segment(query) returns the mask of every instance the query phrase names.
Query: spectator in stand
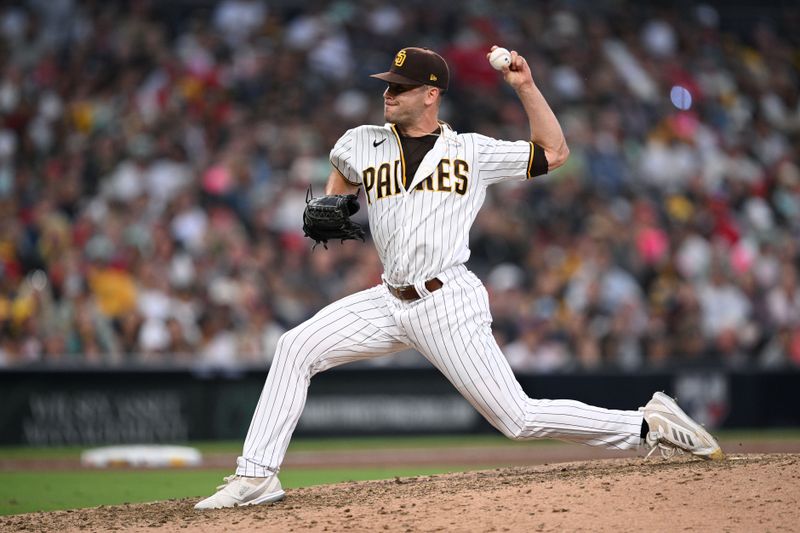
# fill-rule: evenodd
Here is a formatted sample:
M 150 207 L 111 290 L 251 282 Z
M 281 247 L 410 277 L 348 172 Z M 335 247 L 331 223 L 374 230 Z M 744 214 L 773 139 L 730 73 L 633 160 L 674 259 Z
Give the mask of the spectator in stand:
M 741 289 L 730 282 L 722 268 L 714 264 L 708 281 L 701 283 L 697 290 L 701 311 L 701 324 L 703 335 L 710 343 L 710 348 L 720 357 L 721 362 L 731 365 L 739 365 L 744 363 L 747 356 L 741 348 L 746 341 L 743 337 L 747 330 L 752 306 Z
M 262 364 L 271 360 L 275 338 L 326 302 L 380 281 L 379 260 L 355 242 L 313 252 L 300 227 L 307 186 L 321 187 L 328 173 L 327 150 L 348 126 L 382 120 L 381 104 L 366 96 L 381 88 L 360 74 L 379 70 L 403 40 L 444 50 L 454 73 L 443 115 L 458 130 L 481 130 L 500 138 L 526 138 L 528 125 L 522 108 L 492 94 L 506 89 L 482 56 L 500 34 L 504 44 L 525 54 L 542 79 L 542 90 L 563 121 L 572 157 L 541 186 L 505 186 L 490 191 L 471 234 L 471 269 L 498 283 L 490 290 L 497 336 L 515 365 L 533 372 L 710 364 L 800 365 L 797 281 L 800 264 L 800 74 L 796 65 L 798 7 L 791 5 L 655 7 L 638 3 L 540 4 L 513 1 L 514 18 L 471 4 L 462 6 L 409 4 L 402 11 L 386 0 L 359 7 L 324 1 L 307 8 L 252 0 L 224 0 L 205 10 L 186 2 L 46 2 L 31 0 L 0 6 L 0 252 L 0 365 L 61 364 Z

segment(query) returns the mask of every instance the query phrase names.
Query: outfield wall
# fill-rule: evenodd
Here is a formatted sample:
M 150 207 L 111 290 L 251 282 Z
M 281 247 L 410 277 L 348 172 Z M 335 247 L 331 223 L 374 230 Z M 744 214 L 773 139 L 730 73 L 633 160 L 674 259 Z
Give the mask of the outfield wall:
M 93 371 L 11 370 L 0 372 L 0 444 L 55 445 L 78 445 L 116 443 L 150 443 L 243 438 L 266 375 L 263 370 L 231 371 L 210 370 L 196 371 L 159 369 L 116 371 L 98 369 Z M 603 407 L 633 409 L 644 404 L 655 389 L 674 395 L 692 416 L 711 427 L 739 428 L 800 427 L 800 372 L 728 372 L 716 370 L 687 371 L 637 374 L 604 373 L 559 375 L 517 375 L 525 391 L 534 398 L 572 398 Z M 494 431 L 436 370 L 428 369 L 355 369 L 341 368 L 314 377 L 305 411 L 297 429 L 297 435 L 342 435 L 474 433 Z

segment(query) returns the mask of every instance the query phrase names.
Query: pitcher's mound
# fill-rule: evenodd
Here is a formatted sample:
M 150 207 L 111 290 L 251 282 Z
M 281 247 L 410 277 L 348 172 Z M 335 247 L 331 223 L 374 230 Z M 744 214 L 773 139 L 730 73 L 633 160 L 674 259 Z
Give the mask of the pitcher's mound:
M 640 458 L 567 463 L 380 481 L 344 483 L 287 491 L 286 499 L 273 505 L 199 512 L 192 509 L 194 499 L 0 517 L 0 530 L 64 532 L 69 531 L 224 531 L 234 532 L 277 531 L 608 531 L 791 531 L 800 523 L 800 454 L 731 455 L 726 462 L 707 462 L 690 458 L 645 460 Z

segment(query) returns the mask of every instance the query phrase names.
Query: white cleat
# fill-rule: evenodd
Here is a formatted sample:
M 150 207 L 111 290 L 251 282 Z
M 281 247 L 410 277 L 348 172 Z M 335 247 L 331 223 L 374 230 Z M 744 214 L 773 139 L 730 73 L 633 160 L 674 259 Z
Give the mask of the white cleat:
M 285 495 L 277 475 L 261 478 L 237 476 L 235 474 L 224 478 L 225 483 L 217 487 L 217 492 L 211 496 L 197 503 L 194 508 L 198 510 L 227 508 L 271 503 L 282 499 Z
M 664 457 L 672 457 L 676 451 L 682 450 L 707 460 L 724 460 L 725 456 L 716 440 L 704 428 L 689 417 L 672 398 L 661 392 L 656 392 L 646 406 L 640 409 L 644 412 L 644 419 L 649 426 L 649 431 L 645 439 L 645 444 L 651 448 L 648 457 L 659 447 Z

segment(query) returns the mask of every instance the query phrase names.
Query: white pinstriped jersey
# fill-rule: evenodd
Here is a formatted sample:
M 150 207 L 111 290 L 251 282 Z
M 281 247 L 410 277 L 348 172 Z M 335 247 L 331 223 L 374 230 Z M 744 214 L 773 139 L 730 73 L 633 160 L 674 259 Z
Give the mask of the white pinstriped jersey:
M 468 233 L 485 198 L 487 186 L 505 180 L 524 180 L 530 178 L 534 149 L 542 149 L 527 141 L 500 141 L 476 133 L 458 134 L 442 122 L 441 134 L 434 146 L 425 156 L 406 190 L 405 161 L 397 130 L 391 123 L 381 126 L 362 126 L 349 130 L 337 141 L 330 154 L 331 162 L 351 184 L 362 186 L 365 192 L 371 233 L 383 265 L 385 282 L 395 286 L 412 285 L 433 278 L 450 267 L 465 263 L 469 258 Z
M 420 298 L 407 300 L 395 297 L 384 283 L 331 303 L 308 320 L 281 336 L 272 365 L 254 414 L 236 471 L 239 476 L 266 477 L 278 472 L 290 440 L 305 405 L 308 386 L 313 375 L 341 364 L 375 358 L 410 348 L 416 349 L 452 383 L 461 395 L 496 428 L 513 439 L 556 438 L 609 448 L 630 449 L 639 446 L 643 416 L 641 412 L 602 409 L 571 400 L 538 400 L 527 397 L 492 334 L 488 294 L 479 279 L 462 264 L 469 258 L 468 232 L 485 197 L 487 185 L 509 179 L 526 179 L 532 172 L 534 150 L 542 150 L 528 142 L 505 142 L 474 134 L 458 135 L 445 125 L 433 148 L 426 154 L 406 190 L 404 185 L 405 161 L 396 128 L 390 126 L 364 126 L 348 131 L 336 144 L 331 153 L 331 161 L 350 183 L 364 187 L 372 235 L 384 266 L 384 280 L 393 286 L 414 285 Z M 424 281 L 438 276 L 441 285 L 431 293 Z M 536 153 L 538 162 L 545 155 Z

